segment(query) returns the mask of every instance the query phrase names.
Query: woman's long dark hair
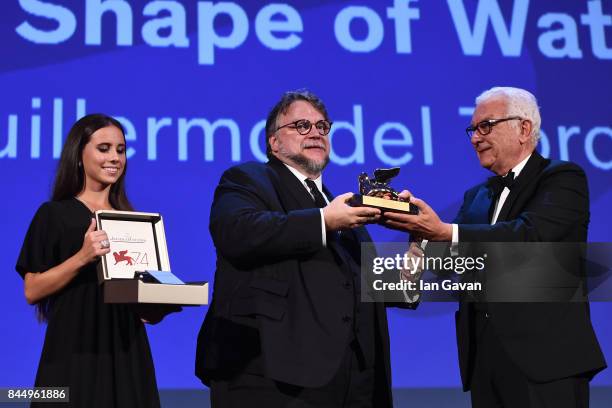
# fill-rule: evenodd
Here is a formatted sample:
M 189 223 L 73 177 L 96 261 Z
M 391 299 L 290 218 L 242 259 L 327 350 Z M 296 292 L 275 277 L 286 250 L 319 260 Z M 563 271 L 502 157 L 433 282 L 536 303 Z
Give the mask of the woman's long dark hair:
M 76 196 L 83 190 L 85 177 L 82 162 L 82 153 L 85 146 L 90 140 L 92 134 L 101 128 L 113 126 L 120 130 L 125 140 L 125 131 L 122 125 L 115 119 L 104 114 L 90 114 L 77 121 L 71 129 L 64 144 L 57 170 L 52 195 L 53 201 L 68 199 Z M 125 178 L 127 171 L 127 160 L 118 181 L 111 186 L 109 197 L 110 204 L 115 209 L 128 211 L 133 210 L 125 191 Z
M 102 128 L 113 126 L 120 130 L 125 140 L 125 131 L 122 125 L 116 119 L 104 114 L 90 114 L 77 121 L 72 127 L 64 144 L 56 173 L 51 199 L 55 201 L 70 199 L 77 196 L 83 189 L 85 181 L 84 168 L 82 164 L 82 153 L 85 146 L 90 140 L 93 133 Z M 111 205 L 114 209 L 131 211 L 133 208 L 127 197 L 125 190 L 125 178 L 127 170 L 127 160 L 121 176 L 110 188 L 109 199 Z M 43 321 L 47 320 L 51 305 L 49 296 L 37 303 L 36 307 L 39 320 Z

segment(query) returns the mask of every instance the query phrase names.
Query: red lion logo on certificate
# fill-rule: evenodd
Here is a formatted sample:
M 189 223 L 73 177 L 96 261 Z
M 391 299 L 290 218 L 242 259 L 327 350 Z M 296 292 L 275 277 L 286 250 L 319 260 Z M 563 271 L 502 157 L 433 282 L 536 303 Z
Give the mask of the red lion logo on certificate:
M 114 252 L 113 251 L 113 255 L 115 259 L 115 265 L 120 262 L 125 261 L 127 261 L 127 265 L 133 265 L 134 261 L 134 259 L 126 254 L 127 254 L 128 250 L 122 250 L 124 251 Z

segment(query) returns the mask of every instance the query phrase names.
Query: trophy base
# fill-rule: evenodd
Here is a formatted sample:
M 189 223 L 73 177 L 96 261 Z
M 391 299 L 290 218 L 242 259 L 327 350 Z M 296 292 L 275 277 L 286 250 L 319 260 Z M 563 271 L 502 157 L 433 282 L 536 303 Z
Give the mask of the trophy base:
M 384 199 L 382 198 L 355 194 L 349 201 L 350 206 L 363 206 L 376 208 L 380 209 L 383 213 L 388 211 L 391 212 L 396 212 L 417 215 L 419 211 L 417 206 L 408 202 Z

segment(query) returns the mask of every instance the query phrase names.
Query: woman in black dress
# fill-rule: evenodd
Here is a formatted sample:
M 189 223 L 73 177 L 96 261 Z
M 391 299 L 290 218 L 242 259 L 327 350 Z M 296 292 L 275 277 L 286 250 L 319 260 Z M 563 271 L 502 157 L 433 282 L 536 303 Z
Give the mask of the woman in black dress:
M 58 404 L 63 407 L 160 407 L 153 363 L 145 329 L 140 317 L 129 305 L 104 304 L 101 286 L 97 283 L 96 264 L 99 257 L 109 252 L 109 243 L 105 231 L 95 231 L 94 211 L 103 209 L 133 210 L 124 190 L 124 183 L 127 167 L 124 129 L 118 121 L 105 115 L 95 114 L 82 117 L 71 129 L 63 148 L 54 184 L 52 200 L 43 204 L 36 213 L 28 230 L 16 267 L 24 281 L 26 299 L 31 304 L 36 304 L 39 317 L 48 323 L 45 340 L 35 383 L 39 387 L 69 387 L 70 404 Z M 49 407 L 53 404 L 45 403 L 41 407 Z

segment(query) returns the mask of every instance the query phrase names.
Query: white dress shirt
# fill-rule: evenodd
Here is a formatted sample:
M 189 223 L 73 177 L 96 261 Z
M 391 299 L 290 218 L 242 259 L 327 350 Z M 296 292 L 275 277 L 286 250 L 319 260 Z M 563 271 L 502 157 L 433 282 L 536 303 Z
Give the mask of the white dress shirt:
M 496 202 L 492 218 L 490 221 L 491 225 L 495 224 L 503 206 L 511 190 L 505 186 Z M 452 234 L 451 255 L 457 255 L 457 245 L 459 241 L 459 233 L 457 224 L 452 224 Z M 519 175 L 525 166 L 531 155 L 530 155 L 524 159 L 513 168 L 511 170 L 514 174 L 514 179 L 518 178 Z
M 310 189 L 306 183 L 305 180 L 310 177 L 303 175 L 300 171 L 285 163 L 283 163 L 291 172 L 301 183 L 308 193 L 314 200 L 314 197 L 310 191 Z M 320 210 L 321 218 L 322 242 L 324 247 L 326 247 L 326 231 L 324 217 L 323 209 L 321 208 Z M 322 174 L 318 178 L 313 180 L 316 186 L 321 193 L 326 203 L 329 204 L 329 201 L 327 197 L 323 192 L 322 187 Z

